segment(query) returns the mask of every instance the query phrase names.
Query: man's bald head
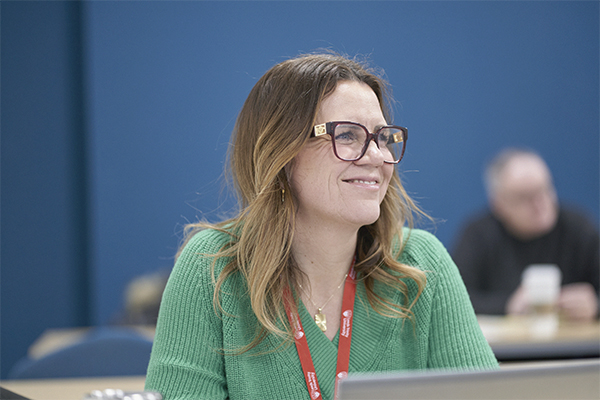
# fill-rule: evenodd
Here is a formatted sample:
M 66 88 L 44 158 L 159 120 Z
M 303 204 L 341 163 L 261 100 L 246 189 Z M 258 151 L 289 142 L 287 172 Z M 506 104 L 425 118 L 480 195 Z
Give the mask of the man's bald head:
M 510 232 L 522 239 L 532 239 L 549 232 L 555 225 L 558 215 L 558 202 L 550 171 L 543 159 L 537 153 L 521 150 L 506 150 L 500 154 L 491 162 L 486 170 L 485 180 L 491 210 Z

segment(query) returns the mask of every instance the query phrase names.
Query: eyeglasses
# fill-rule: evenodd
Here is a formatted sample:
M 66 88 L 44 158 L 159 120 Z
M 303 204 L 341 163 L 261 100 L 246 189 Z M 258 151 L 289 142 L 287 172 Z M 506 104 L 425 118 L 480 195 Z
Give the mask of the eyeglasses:
M 319 137 L 327 134 L 331 136 L 334 154 L 341 160 L 346 161 L 356 161 L 362 158 L 366 152 L 371 140 L 374 140 L 384 157 L 384 163 L 396 164 L 402 159 L 405 149 L 408 134 L 407 128 L 398 126 L 384 126 L 380 128 L 374 133 L 369 133 L 366 127 L 358 123 L 346 121 L 333 121 L 314 126 L 311 137 Z

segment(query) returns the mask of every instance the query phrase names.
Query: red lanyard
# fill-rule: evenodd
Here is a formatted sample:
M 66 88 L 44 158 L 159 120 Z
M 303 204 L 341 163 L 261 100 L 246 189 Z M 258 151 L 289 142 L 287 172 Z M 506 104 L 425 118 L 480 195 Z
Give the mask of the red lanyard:
M 337 366 L 336 371 L 334 398 L 337 399 L 338 387 L 340 382 L 348 375 L 354 303 L 356 290 L 355 273 L 353 266 L 354 260 L 345 282 L 343 296 L 338 348 Z M 309 393 L 312 400 L 322 400 L 322 397 L 305 333 L 302 326 L 298 313 L 293 311 L 291 294 L 288 287 L 284 296 L 285 299 L 284 304 L 289 322 L 293 330 L 296 347 L 301 363 Z

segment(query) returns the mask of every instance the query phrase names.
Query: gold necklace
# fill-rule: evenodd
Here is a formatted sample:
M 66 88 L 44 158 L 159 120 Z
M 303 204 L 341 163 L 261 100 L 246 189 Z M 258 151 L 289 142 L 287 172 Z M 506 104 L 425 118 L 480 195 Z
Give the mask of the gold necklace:
M 326 314 L 322 313 L 322 309 L 326 306 L 340 288 L 346 279 L 348 274 L 346 274 L 340 284 L 334 291 L 327 301 L 319 308 L 313 301 L 311 297 L 304 289 L 299 283 L 298 285 L 311 302 L 317 309 L 317 313 L 314 316 L 314 320 L 317 326 L 324 332 L 327 330 L 326 321 Z

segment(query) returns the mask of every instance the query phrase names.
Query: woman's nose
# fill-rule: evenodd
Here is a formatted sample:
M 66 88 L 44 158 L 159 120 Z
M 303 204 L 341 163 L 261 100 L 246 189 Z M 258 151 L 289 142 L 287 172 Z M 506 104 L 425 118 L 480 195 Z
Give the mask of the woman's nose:
M 366 151 L 363 157 L 356 162 L 360 164 L 365 163 L 369 163 L 378 166 L 382 165 L 384 162 L 384 156 L 382 152 L 375 141 L 375 140 L 371 139 Z

